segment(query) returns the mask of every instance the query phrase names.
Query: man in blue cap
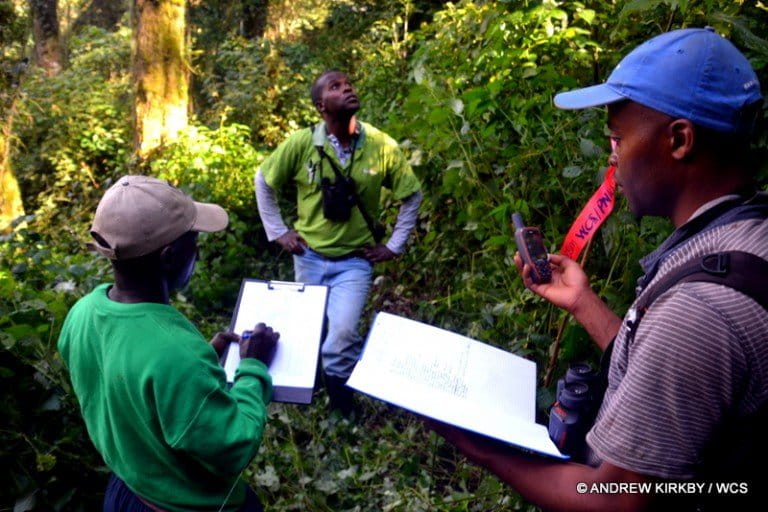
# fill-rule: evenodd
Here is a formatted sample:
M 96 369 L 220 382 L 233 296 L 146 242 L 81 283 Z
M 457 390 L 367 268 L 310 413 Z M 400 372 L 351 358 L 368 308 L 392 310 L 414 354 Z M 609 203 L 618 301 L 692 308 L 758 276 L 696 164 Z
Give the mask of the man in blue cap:
M 629 510 L 712 506 L 718 499 L 755 499 L 765 486 L 756 479 L 766 472 L 751 469 L 765 450 L 760 423 L 768 402 L 768 312 L 758 301 L 730 286 L 708 282 L 674 282 L 646 307 L 640 307 L 656 285 L 689 262 L 705 261 L 705 255 L 737 250 L 762 262 L 768 258 L 768 222 L 766 218 L 766 193 L 756 192 L 749 157 L 749 142 L 762 100 L 758 80 L 747 59 L 729 42 L 708 28 L 678 30 L 653 37 L 626 56 L 603 84 L 556 95 L 554 104 L 567 110 L 606 105 L 617 183 L 634 215 L 669 217 L 677 229 L 662 245 L 640 262 L 646 274 L 638 281 L 637 300 L 622 320 L 591 289 L 586 275 L 577 263 L 561 255 L 549 255 L 554 278 L 550 284 L 532 284 L 527 267 L 516 257 L 527 288 L 571 313 L 603 350 L 607 350 L 607 388 L 596 419 L 585 440 L 592 452 L 586 464 L 536 459 L 442 424 L 434 427 L 470 457 L 515 487 L 524 497 L 548 510 Z M 755 271 L 754 280 L 766 279 L 765 271 Z

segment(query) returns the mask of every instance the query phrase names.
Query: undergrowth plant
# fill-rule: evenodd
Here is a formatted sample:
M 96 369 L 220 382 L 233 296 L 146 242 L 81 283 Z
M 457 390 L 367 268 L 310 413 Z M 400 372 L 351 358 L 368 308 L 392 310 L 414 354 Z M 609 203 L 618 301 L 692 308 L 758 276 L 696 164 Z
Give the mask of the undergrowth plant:
M 112 276 L 108 262 L 85 249 L 92 215 L 103 191 L 123 173 L 144 173 L 169 179 L 199 200 L 220 203 L 231 215 L 227 231 L 200 236 L 200 256 L 191 285 L 172 300 L 209 337 L 227 328 L 242 278 L 292 280 L 291 258 L 266 240 L 256 210 L 251 180 L 261 160 L 292 131 L 317 121 L 307 93 L 312 80 L 327 67 L 340 67 L 352 75 L 363 99 L 359 118 L 376 124 L 397 139 L 422 182 L 424 199 L 415 232 L 404 255 L 377 268 L 367 312 L 389 311 L 474 337 L 535 360 L 542 378 L 559 337 L 556 375 L 574 360 L 595 360 L 598 355 L 583 329 L 523 287 L 512 258 L 515 250 L 509 218 L 516 211 L 543 231 L 549 250 L 556 253 L 569 226 L 602 178 L 608 154 L 603 111 L 561 112 L 551 105 L 556 92 L 602 81 L 622 56 L 646 38 L 668 29 L 711 24 L 746 50 L 764 85 L 768 83 L 768 46 L 764 33 L 768 12 L 762 3 L 750 0 L 663 0 L 622 2 L 555 0 L 487 1 L 381 0 L 299 3 L 280 0 L 273 8 L 292 17 L 270 26 L 267 37 L 247 40 L 218 16 L 233 6 L 217 1 L 191 4 L 194 123 L 177 143 L 160 148 L 142 162 L 132 158 L 130 116 L 130 33 L 126 27 L 111 32 L 89 27 L 70 36 L 69 65 L 58 77 L 45 77 L 30 67 L 20 92 L 11 164 L 21 184 L 27 216 L 0 238 L 0 476 L 0 510 L 94 510 L 99 508 L 108 471 L 91 445 L 55 345 L 66 312 L 77 299 Z M 479 511 L 535 509 L 495 477 L 465 460 L 410 413 L 360 396 L 363 414 L 355 423 L 328 414 L 326 393 L 319 388 L 311 406 L 273 404 L 262 447 L 244 474 L 270 510 L 349 511 Z M 672 227 L 660 219 L 635 220 L 619 200 L 615 211 L 593 241 L 584 265 L 594 288 L 619 313 L 630 303 L 639 269 L 637 260 L 660 242 Z M 768 176 L 768 131 L 755 141 L 757 172 L 763 187 Z M 17 57 L 23 46 L 23 23 L 11 15 L 12 31 L 2 33 Z M 552 400 L 551 388 L 540 386 L 540 419 Z M 386 208 L 382 221 L 394 226 L 397 208 Z M 0 2 L 0 16 L 9 16 L 9 2 Z

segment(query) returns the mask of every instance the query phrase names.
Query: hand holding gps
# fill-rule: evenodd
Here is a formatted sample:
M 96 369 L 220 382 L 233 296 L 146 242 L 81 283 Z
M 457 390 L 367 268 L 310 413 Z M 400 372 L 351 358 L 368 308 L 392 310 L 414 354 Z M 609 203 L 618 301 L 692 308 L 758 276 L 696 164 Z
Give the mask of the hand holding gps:
M 515 239 L 519 253 L 524 263 L 528 264 L 531 268 L 530 278 L 536 284 L 547 283 L 551 281 L 551 272 L 549 264 L 547 251 L 544 245 L 542 235 L 539 229 L 535 227 L 526 226 L 520 214 L 518 213 L 513 213 L 512 217 L 515 233 Z

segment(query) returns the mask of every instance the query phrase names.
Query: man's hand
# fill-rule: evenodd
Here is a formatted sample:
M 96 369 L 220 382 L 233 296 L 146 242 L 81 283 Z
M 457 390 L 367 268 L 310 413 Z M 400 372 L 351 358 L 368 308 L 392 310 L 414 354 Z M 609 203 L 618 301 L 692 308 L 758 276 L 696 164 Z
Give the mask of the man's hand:
M 622 321 L 590 288 L 588 278 L 579 264 L 563 255 L 555 254 L 549 254 L 549 261 L 552 272 L 552 279 L 550 283 L 542 284 L 534 284 L 530 277 L 531 268 L 523 263 L 519 253 L 515 253 L 515 262 L 523 277 L 524 284 L 535 293 L 541 296 L 557 306 L 564 309 L 573 315 L 577 322 L 582 325 L 600 348 L 605 350 L 620 329 Z
M 524 265 L 519 253 L 515 253 L 515 262 L 522 275 L 525 286 L 555 305 L 572 313 L 579 304 L 580 299 L 591 290 L 587 276 L 579 264 L 565 256 L 557 254 L 549 254 L 549 260 L 552 271 L 552 279 L 550 283 L 534 284 L 530 277 L 531 269 L 529 265 Z
M 230 343 L 235 342 L 239 342 L 240 338 L 238 335 L 233 332 L 217 332 L 211 341 L 211 344 L 216 352 L 218 357 L 220 358 L 224 355 L 224 350 L 228 347 Z
M 372 263 L 378 263 L 393 259 L 398 255 L 393 252 L 384 244 L 376 244 L 376 245 L 364 247 L 362 250 L 365 258 Z
M 505 453 L 510 451 L 509 445 L 493 439 L 473 433 L 455 426 L 451 425 L 429 418 L 424 418 L 424 422 L 427 427 L 432 430 L 459 449 L 467 458 L 476 463 L 482 465 L 487 464 L 487 459 L 495 457 L 501 457 Z
M 254 330 L 250 332 L 250 336 L 239 339 L 241 359 L 248 358 L 254 358 L 262 361 L 265 365 L 270 366 L 275 353 L 278 340 L 280 336 L 278 332 L 274 332 L 272 328 L 267 326 L 263 323 L 260 323 L 255 326 Z
M 307 245 L 306 241 L 294 230 L 290 230 L 275 240 L 283 249 L 293 254 L 302 255 Z

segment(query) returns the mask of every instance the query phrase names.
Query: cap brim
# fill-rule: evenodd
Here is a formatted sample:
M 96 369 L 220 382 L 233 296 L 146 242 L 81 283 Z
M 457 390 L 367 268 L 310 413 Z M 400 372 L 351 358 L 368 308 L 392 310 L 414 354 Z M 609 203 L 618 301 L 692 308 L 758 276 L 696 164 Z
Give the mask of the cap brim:
M 606 105 L 627 99 L 628 98 L 618 93 L 609 84 L 599 84 L 597 85 L 557 94 L 554 98 L 554 103 L 558 108 L 571 110 L 574 109 L 581 109 Z
M 220 231 L 226 228 L 228 224 L 228 215 L 224 209 L 218 205 L 209 203 L 204 203 L 194 202 L 197 212 L 197 216 L 194 223 L 189 231 L 208 232 L 213 232 Z

